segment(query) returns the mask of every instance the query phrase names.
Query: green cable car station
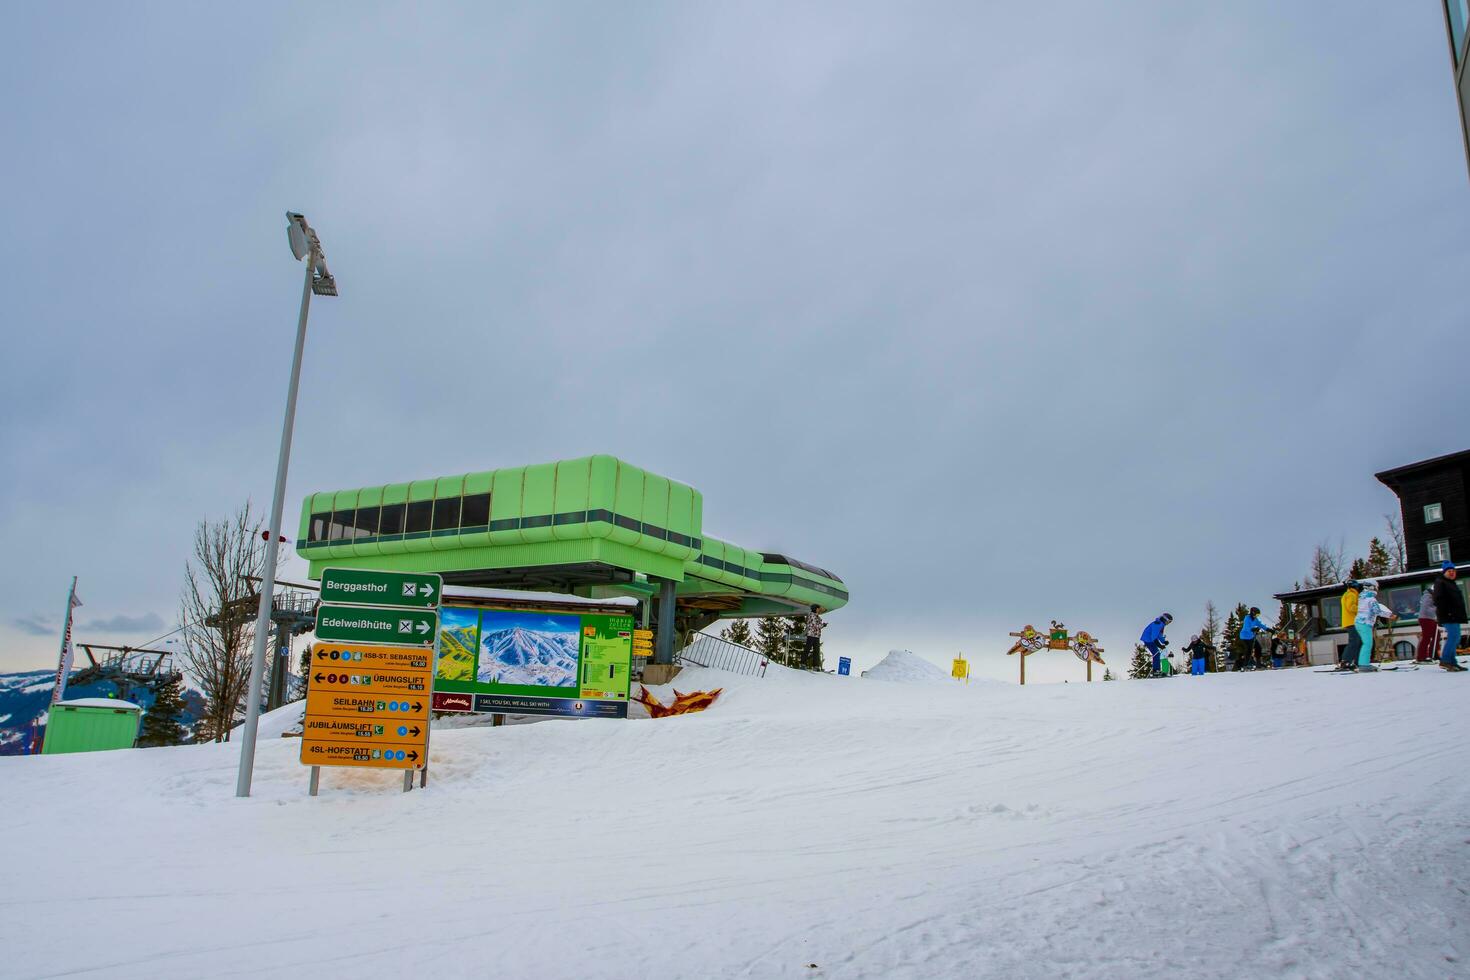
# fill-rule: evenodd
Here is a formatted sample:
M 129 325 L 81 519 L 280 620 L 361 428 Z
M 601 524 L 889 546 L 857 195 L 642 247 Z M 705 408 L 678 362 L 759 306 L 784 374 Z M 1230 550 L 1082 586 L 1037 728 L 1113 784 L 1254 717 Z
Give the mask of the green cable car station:
M 696 489 L 603 454 L 558 462 L 314 494 L 303 501 L 297 548 L 316 580 L 327 566 L 441 574 L 446 585 L 558 593 L 594 600 L 634 597 L 647 609 L 657 602 L 657 641 L 654 663 L 671 664 L 675 637 L 703 629 L 720 618 L 785 616 L 803 613 L 815 604 L 823 613 L 845 606 L 849 595 L 841 579 L 825 569 L 778 554 L 750 550 L 706 535 L 703 530 L 703 497 Z

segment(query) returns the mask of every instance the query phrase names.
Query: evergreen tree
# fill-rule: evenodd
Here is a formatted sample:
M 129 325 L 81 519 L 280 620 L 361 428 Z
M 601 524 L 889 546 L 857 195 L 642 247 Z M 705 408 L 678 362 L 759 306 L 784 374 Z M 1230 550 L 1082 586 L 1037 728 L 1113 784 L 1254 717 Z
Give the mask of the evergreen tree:
M 178 679 L 156 689 L 154 701 L 144 716 L 138 741 L 139 747 L 149 747 L 179 745 L 185 741 L 186 733 L 180 719 L 183 711 L 182 680 Z
M 785 622 L 779 617 L 766 617 L 759 620 L 756 631 L 756 649 L 773 662 L 780 664 L 787 664 L 787 642 Z
M 1364 563 L 1364 569 L 1367 577 L 1376 578 L 1390 574 L 1393 566 L 1393 561 L 1387 548 L 1381 540 L 1376 536 L 1371 539 L 1367 558 Z
M 1238 658 L 1243 652 L 1244 648 L 1240 640 L 1240 634 L 1244 619 L 1248 614 L 1248 607 L 1243 603 L 1239 603 L 1232 611 L 1226 621 L 1222 634 L 1221 653 L 1233 654 Z
M 1130 667 L 1129 674 L 1130 679 L 1143 679 L 1152 676 L 1152 662 L 1151 657 L 1146 648 L 1140 643 L 1135 643 L 1135 650 Z
M 288 701 L 303 700 L 306 696 L 311 668 L 311 644 L 307 644 L 301 653 L 299 664 L 299 687 L 293 692 L 287 691 Z
M 748 619 L 735 619 L 721 631 L 720 636 L 727 641 L 744 647 L 751 648 L 757 643 L 753 636 Z
M 1348 576 L 1352 579 L 1359 580 L 1366 578 L 1372 577 L 1367 561 L 1361 558 L 1355 558 L 1349 568 Z
M 1112 674 L 1110 668 L 1106 668 L 1102 680 L 1105 681 L 1114 681 L 1118 678 Z
M 786 663 L 804 670 L 821 670 L 820 655 L 815 653 L 809 658 L 805 650 L 805 617 L 799 615 L 787 617 L 788 658 Z

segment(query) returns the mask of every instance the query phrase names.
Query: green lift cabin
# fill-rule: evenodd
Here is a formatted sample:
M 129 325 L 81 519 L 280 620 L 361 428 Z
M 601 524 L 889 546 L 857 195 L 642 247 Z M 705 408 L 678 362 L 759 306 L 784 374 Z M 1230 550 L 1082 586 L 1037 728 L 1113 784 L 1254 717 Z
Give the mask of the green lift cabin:
M 783 555 L 747 549 L 704 534 L 702 495 L 693 488 L 602 454 L 572 460 L 309 495 L 303 503 L 296 549 L 317 579 L 326 566 L 440 573 L 447 585 L 563 593 L 590 599 L 629 597 L 658 604 L 656 663 L 671 663 L 675 636 L 699 630 L 720 618 L 796 615 L 816 606 L 822 613 L 845 606 L 849 595 L 841 579 L 827 570 Z

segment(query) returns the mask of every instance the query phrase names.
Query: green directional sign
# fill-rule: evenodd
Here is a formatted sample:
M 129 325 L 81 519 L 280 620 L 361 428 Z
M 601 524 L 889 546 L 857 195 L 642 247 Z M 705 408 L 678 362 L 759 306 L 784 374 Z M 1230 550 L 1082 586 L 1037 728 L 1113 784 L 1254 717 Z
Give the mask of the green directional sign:
M 442 590 L 442 579 L 437 573 L 406 573 L 344 568 L 327 568 L 323 570 L 321 584 L 321 601 L 328 603 L 339 603 L 416 608 L 433 608 L 439 606 Z
M 319 640 L 433 647 L 437 633 L 438 614 L 431 610 L 377 608 L 373 607 L 336 605 L 322 603 L 318 610 L 315 636 Z

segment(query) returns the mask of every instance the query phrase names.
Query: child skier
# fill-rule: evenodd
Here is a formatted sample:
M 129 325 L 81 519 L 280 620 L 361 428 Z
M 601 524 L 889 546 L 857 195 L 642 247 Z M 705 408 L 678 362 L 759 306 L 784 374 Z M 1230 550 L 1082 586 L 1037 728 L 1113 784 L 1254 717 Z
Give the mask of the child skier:
M 1386 618 L 1391 622 L 1397 618 L 1397 614 L 1377 600 L 1377 583 L 1373 580 L 1368 580 L 1361 583 L 1361 589 L 1358 599 L 1358 610 L 1353 628 L 1359 637 L 1360 651 L 1357 665 L 1347 664 L 1347 670 L 1376 671 L 1378 666 L 1371 664 L 1373 648 L 1373 630 L 1378 618 Z
M 1154 676 L 1159 676 L 1161 671 L 1161 653 L 1164 647 L 1168 645 L 1168 641 L 1164 634 L 1166 628 L 1172 621 L 1172 615 L 1164 612 L 1147 626 L 1140 637 L 1140 641 L 1151 654 L 1152 672 Z
M 1206 658 L 1209 648 L 1197 633 L 1192 637 L 1191 641 L 1184 649 L 1190 656 L 1190 675 L 1203 675 L 1206 671 Z

